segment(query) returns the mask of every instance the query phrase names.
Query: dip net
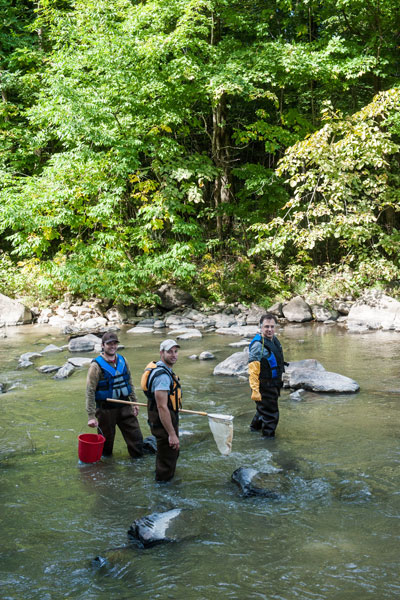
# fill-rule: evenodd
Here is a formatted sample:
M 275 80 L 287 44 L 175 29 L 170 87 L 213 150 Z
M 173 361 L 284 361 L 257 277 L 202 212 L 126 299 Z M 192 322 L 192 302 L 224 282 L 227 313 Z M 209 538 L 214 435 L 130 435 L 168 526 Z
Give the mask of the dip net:
M 209 426 L 219 451 L 222 455 L 226 455 L 230 454 L 232 448 L 233 432 L 233 416 L 220 414 L 208 414 Z

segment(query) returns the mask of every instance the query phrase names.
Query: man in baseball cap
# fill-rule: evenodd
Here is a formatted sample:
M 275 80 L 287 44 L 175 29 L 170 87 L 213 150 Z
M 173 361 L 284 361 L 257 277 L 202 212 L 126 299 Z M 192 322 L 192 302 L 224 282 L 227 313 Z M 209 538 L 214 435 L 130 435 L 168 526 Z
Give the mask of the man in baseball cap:
M 173 367 L 178 358 L 179 343 L 172 339 L 168 339 L 161 342 L 160 347 L 160 360 L 147 366 L 146 370 L 150 371 L 147 378 L 147 385 L 143 389 L 148 399 L 148 420 L 152 433 L 156 437 L 157 443 L 156 466 L 156 481 L 165 482 L 173 478 L 179 454 L 179 410 L 181 406 L 181 388 L 179 379 L 173 371 Z
M 102 337 L 102 353 L 92 361 L 89 367 L 87 378 L 86 397 L 86 408 L 88 415 L 88 427 L 98 427 L 99 433 L 103 434 L 106 439 L 103 450 L 103 456 L 111 456 L 113 449 L 116 430 L 116 425 L 120 430 L 126 443 L 131 458 L 137 458 L 143 456 L 143 437 L 137 417 L 139 407 L 126 404 L 106 401 L 110 398 L 133 402 L 137 401 L 129 367 L 125 358 L 117 353 L 119 340 L 117 334 L 113 331 L 108 331 Z

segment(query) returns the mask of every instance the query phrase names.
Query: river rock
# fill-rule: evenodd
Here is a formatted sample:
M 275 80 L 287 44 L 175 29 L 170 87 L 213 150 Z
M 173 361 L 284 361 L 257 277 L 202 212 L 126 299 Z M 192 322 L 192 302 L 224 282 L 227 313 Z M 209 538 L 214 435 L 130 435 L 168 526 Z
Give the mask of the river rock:
M 146 437 L 143 440 L 143 451 L 149 454 L 156 454 L 157 450 L 157 444 L 155 436 L 151 435 Z
M 91 358 L 81 357 L 70 357 L 67 362 L 71 364 L 75 367 L 82 367 L 87 365 L 91 363 L 92 359 Z
M 93 334 L 89 334 L 79 337 L 74 337 L 69 341 L 68 348 L 70 352 L 87 352 L 95 350 L 100 349 L 101 345 L 101 339 Z
M 27 368 L 33 365 L 34 363 L 29 360 L 20 360 L 18 363 L 18 369 L 22 369 Z
M 166 327 L 166 325 L 163 320 L 159 320 L 159 319 L 154 322 L 153 327 L 156 329 L 162 329 Z
M 287 484 L 280 470 L 272 473 L 262 473 L 251 467 L 240 467 L 232 473 L 231 480 L 239 486 L 242 492 L 244 497 L 257 496 L 267 497 L 273 499 L 281 499 L 284 493 L 287 493 Z
M 42 366 L 37 368 L 36 370 L 41 373 L 48 374 L 54 373 L 59 371 L 61 367 L 58 365 L 44 365 Z
M 76 370 L 74 366 L 70 363 L 66 362 L 58 371 L 54 376 L 53 379 L 65 379 L 69 377 Z
M 177 540 L 177 533 L 176 528 L 178 517 L 181 515 L 182 509 L 173 509 L 166 512 L 156 512 L 142 518 L 135 520 L 128 531 L 128 535 L 131 540 L 139 541 L 143 547 L 150 547 L 158 544 Z
M 250 341 L 250 340 L 247 339 L 236 342 L 233 342 L 229 344 L 229 346 L 234 347 L 244 347 L 249 345 Z
M 197 329 L 192 329 L 184 333 L 178 335 L 175 337 L 179 340 L 187 340 L 197 338 L 201 338 L 203 337 L 201 332 Z
M 342 315 L 348 315 L 352 306 L 354 302 L 347 301 L 343 300 L 334 300 L 332 303 L 332 308 Z
M 33 359 L 41 357 L 42 355 L 41 353 L 33 352 L 26 352 L 19 357 L 19 362 L 30 361 Z
M 143 327 L 137 326 L 128 330 L 127 333 L 142 334 L 149 334 L 154 332 L 152 331 L 154 331 L 152 327 Z
M 233 325 L 237 325 L 237 322 L 235 316 L 222 313 L 220 313 L 213 315 L 214 323 L 214 324 L 217 329 L 222 328 L 229 328 Z
M 215 359 L 215 357 L 211 352 L 207 351 L 202 351 L 199 356 L 199 360 L 210 360 Z
M 282 318 L 284 316 L 282 311 L 283 305 L 283 303 L 282 302 L 278 302 L 267 309 L 269 310 L 265 311 L 274 315 L 278 318 Z
M 53 344 L 51 344 L 47 346 L 42 350 L 41 349 L 41 354 L 51 353 L 56 352 L 61 352 L 62 350 L 62 348 L 57 346 Z
M 258 332 L 259 328 L 255 326 L 233 326 L 228 328 L 220 328 L 216 329 L 216 333 L 221 335 L 225 335 L 240 336 L 247 337 L 251 336 L 252 337 Z
M 166 317 L 165 322 L 166 326 L 172 329 L 175 328 L 181 328 L 194 327 L 195 321 L 187 317 L 181 316 L 182 315 L 171 314 Z
M 324 393 L 354 393 L 358 392 L 360 388 L 357 382 L 350 378 L 339 374 L 323 370 L 311 369 L 295 369 L 289 373 L 289 387 L 293 389 L 303 389 L 315 392 Z
M 245 376 L 248 375 L 248 349 L 246 349 L 242 352 L 237 352 L 228 357 L 214 368 L 213 375 L 241 376 Z
M 400 302 L 386 295 L 379 290 L 370 290 L 363 295 L 358 301 L 353 304 L 348 314 L 347 323 L 349 331 L 357 331 L 361 328 L 391 330 L 400 331 Z
M 32 322 L 32 314 L 30 310 L 20 302 L 16 300 L 10 298 L 0 293 L 0 322 L 7 325 L 14 325 L 27 324 Z
M 312 312 L 310 307 L 301 296 L 296 296 L 287 303 L 283 307 L 282 311 L 284 316 L 288 321 L 295 322 L 304 322 L 312 320 Z
M 258 327 L 260 320 L 261 316 L 265 314 L 267 312 L 265 308 L 262 307 L 255 304 L 252 304 L 249 309 L 247 313 L 246 321 L 247 325 L 257 325 Z
M 337 311 L 331 310 L 319 304 L 314 304 L 310 306 L 315 320 L 319 322 L 334 321 L 338 318 L 339 315 Z
M 194 299 L 190 293 L 175 286 L 170 284 L 164 284 L 155 292 L 160 298 L 162 307 L 168 310 L 174 309 L 183 306 L 189 306 L 194 304 Z

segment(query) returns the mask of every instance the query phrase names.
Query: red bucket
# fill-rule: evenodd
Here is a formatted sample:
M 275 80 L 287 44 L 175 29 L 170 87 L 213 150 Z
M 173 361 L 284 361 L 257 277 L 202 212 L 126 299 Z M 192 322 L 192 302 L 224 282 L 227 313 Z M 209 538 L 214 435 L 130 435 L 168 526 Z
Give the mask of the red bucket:
M 105 441 L 105 437 L 99 434 L 86 433 L 88 434 L 80 434 L 78 437 L 78 454 L 80 462 L 89 463 L 93 463 L 99 461 L 102 455 L 103 448 Z

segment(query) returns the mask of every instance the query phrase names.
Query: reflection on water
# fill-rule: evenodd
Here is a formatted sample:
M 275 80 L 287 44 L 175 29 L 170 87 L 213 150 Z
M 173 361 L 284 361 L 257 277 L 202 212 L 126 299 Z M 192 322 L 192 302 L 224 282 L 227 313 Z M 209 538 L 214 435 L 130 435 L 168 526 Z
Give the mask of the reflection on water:
M 62 346 L 67 340 L 50 329 L 31 327 L 9 328 L 8 338 L 0 341 L 0 380 L 15 388 L 1 396 L 2 408 L 0 455 L 2 514 L 1 597 L 13 600 L 75 598 L 84 600 L 117 598 L 166 599 L 256 598 L 281 600 L 391 598 L 398 594 L 396 528 L 399 513 L 398 380 L 399 333 L 381 332 L 353 336 L 337 326 L 285 326 L 280 335 L 287 360 L 316 358 L 328 369 L 354 378 L 362 388 L 357 395 L 328 395 L 305 393 L 301 402 L 293 402 L 285 389 L 280 400 L 281 418 L 276 440 L 265 440 L 247 428 L 254 410 L 247 384 L 234 378 L 211 376 L 216 361 L 189 361 L 189 355 L 210 349 L 220 362 L 235 350 L 227 345 L 238 338 L 208 334 L 201 340 L 183 341 L 177 370 L 182 380 L 186 408 L 234 415 L 233 451 L 228 457 L 219 454 L 205 416 L 182 416 L 182 450 L 174 482 L 163 486 L 154 482 L 154 455 L 132 462 L 119 433 L 113 458 L 91 465 L 78 465 L 77 435 L 87 431 L 84 398 L 86 368 L 76 371 L 68 380 L 56 381 L 31 367 L 20 372 L 16 361 L 23 352 L 40 350 L 50 342 Z M 182 541 L 143 550 L 128 545 L 127 531 L 134 520 L 148 514 L 175 508 L 185 508 Z M 274 484 L 281 492 L 279 499 L 256 497 L 245 498 L 230 476 L 241 465 L 269 474 L 282 470 Z M 138 337 L 121 332 L 121 339 L 137 385 L 144 366 L 158 355 L 159 334 Z M 34 366 L 65 363 L 67 351 L 38 359 Z M 97 570 L 93 565 L 94 557 L 107 556 L 107 564 Z M 143 409 L 139 416 L 144 435 L 150 434 Z

